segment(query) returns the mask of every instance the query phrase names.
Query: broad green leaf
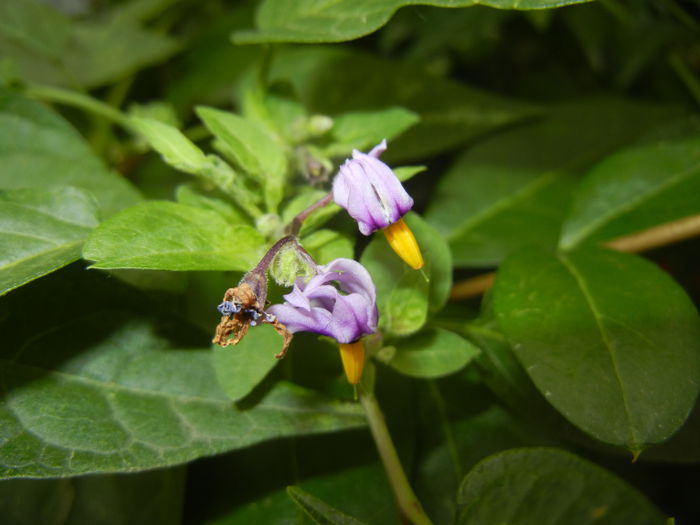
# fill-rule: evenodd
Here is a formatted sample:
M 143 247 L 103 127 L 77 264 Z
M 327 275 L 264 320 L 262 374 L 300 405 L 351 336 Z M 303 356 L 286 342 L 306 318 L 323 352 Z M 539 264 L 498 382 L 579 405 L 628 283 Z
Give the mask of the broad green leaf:
M 265 189 L 265 200 L 269 211 L 274 212 L 282 198 L 284 189 L 284 182 L 287 172 L 287 160 L 285 152 L 281 144 L 262 127 L 256 122 L 244 118 L 233 113 L 206 107 L 198 107 L 195 111 L 218 140 L 218 144 L 225 152 L 229 153 L 244 170 L 262 182 Z
M 552 525 L 562 523 L 573 525 L 618 525 L 624 523 L 640 525 L 663 525 L 666 519 L 640 492 L 612 474 L 594 464 L 562 450 L 551 448 L 525 448 L 510 450 L 490 457 L 478 464 L 464 479 L 456 498 L 461 508 L 458 523 L 462 525 L 482 525 L 500 523 L 523 525 Z
M 418 4 L 450 8 L 483 5 L 504 9 L 541 9 L 585 2 L 589 0 L 423 0 L 418 2 L 410 0 L 374 0 L 325 2 L 321 0 L 266 0 L 260 5 L 256 19 L 257 31 L 244 31 L 234 34 L 234 41 L 238 43 L 295 42 L 317 43 L 322 42 L 339 42 L 353 39 L 370 34 L 384 25 L 398 9 L 404 6 Z
M 331 133 L 335 142 L 326 148 L 323 152 L 330 157 L 344 155 L 349 156 L 353 149 L 364 151 L 368 150 L 380 143 L 383 139 L 390 141 L 417 123 L 420 119 L 419 115 L 399 106 L 376 111 L 347 113 L 334 117 Z
M 320 525 L 362 525 L 362 522 L 344 513 L 322 501 L 321 500 L 296 486 L 289 486 L 287 489 L 287 494 L 294 502 L 301 509 L 316 523 Z
M 555 106 L 547 117 L 538 122 L 499 134 L 465 151 L 438 184 L 436 192 L 426 212 L 426 220 L 447 236 L 457 267 L 480 267 L 496 265 L 512 251 L 530 243 L 550 248 L 556 245 L 576 178 L 581 171 L 606 153 L 638 137 L 649 128 L 674 116 L 673 110 L 616 99 L 585 99 Z
M 6 189 L 25 188 L 50 188 L 72 186 L 89 191 L 97 199 L 102 215 L 109 215 L 140 200 L 138 191 L 120 175 L 108 171 L 102 162 L 73 128 L 62 118 L 42 104 L 32 101 L 0 87 L 0 129 L 4 130 L 0 135 L 0 188 Z
M 680 428 L 694 404 L 700 384 L 700 324 L 696 310 L 682 289 L 664 272 L 652 264 L 636 256 L 597 249 L 555 257 L 535 249 L 524 249 L 505 261 L 499 271 L 494 290 L 494 306 L 499 323 L 523 366 L 545 398 L 572 423 L 599 440 L 626 447 L 636 453 L 650 444 L 664 441 Z
M 255 327 L 251 327 L 248 333 L 237 345 L 224 348 L 215 347 L 213 361 L 219 383 L 222 388 L 231 399 L 236 401 L 241 399 L 251 392 L 255 386 L 263 380 L 279 361 L 274 355 L 282 349 L 282 337 L 269 325 L 263 325 Z
M 406 375 L 421 378 L 436 378 L 451 374 L 460 370 L 479 354 L 479 349 L 457 334 L 440 328 L 434 328 L 419 333 L 396 343 L 397 352 L 389 363 L 393 368 Z
M 73 187 L 48 189 L 0 190 L 0 243 L 3 247 L 0 257 L 0 295 L 64 266 L 80 258 L 82 244 L 94 227 L 98 225 L 96 203 L 93 197 L 84 191 Z
M 700 193 L 700 135 L 696 127 L 679 136 L 671 137 L 656 137 L 608 156 L 590 171 L 575 194 L 570 214 L 563 226 L 560 245 L 564 249 L 571 249 L 584 242 L 608 240 L 700 212 L 700 201 L 697 197 Z
M 418 161 L 456 147 L 484 133 L 540 113 L 534 106 L 484 92 L 450 80 L 417 71 L 414 64 L 404 64 L 341 48 L 313 47 L 298 49 L 281 49 L 275 55 L 270 74 L 273 79 L 282 78 L 291 82 L 302 101 L 310 112 L 331 115 L 352 112 L 364 112 L 398 106 L 403 107 L 419 115 L 420 121 L 391 142 L 382 158 L 392 163 Z
M 247 407 L 236 407 L 217 384 L 210 350 L 172 349 L 162 335 L 165 328 L 142 319 L 127 320 L 104 311 L 96 303 L 94 314 L 80 317 L 25 344 L 22 350 L 7 348 L 0 372 L 3 387 L 0 417 L 3 439 L 0 448 L 0 477 L 61 477 L 87 473 L 136 471 L 183 463 L 199 457 L 248 446 L 264 440 L 286 436 L 330 431 L 361 426 L 364 420 L 357 405 L 328 401 L 317 394 L 288 383 L 279 383 Z M 46 354 L 47 344 L 52 351 Z
M 93 231 L 83 250 L 83 257 L 94 262 L 92 268 L 108 269 L 115 268 L 129 268 L 171 270 L 236 270 L 247 271 L 255 265 L 263 254 L 265 246 L 264 238 L 252 227 L 244 224 L 230 224 L 219 213 L 165 201 L 149 201 L 125 210 L 104 222 Z
M 416 214 L 410 212 L 404 218 L 416 237 L 425 261 L 425 267 L 420 271 L 412 270 L 394 253 L 381 233 L 377 233 L 363 253 L 361 259 L 362 264 L 369 270 L 377 288 L 377 302 L 380 313 L 380 323 L 383 328 L 396 335 L 407 335 L 417 332 L 425 323 L 428 313 L 440 310 L 447 300 L 452 282 L 450 252 L 445 242 L 439 234 Z

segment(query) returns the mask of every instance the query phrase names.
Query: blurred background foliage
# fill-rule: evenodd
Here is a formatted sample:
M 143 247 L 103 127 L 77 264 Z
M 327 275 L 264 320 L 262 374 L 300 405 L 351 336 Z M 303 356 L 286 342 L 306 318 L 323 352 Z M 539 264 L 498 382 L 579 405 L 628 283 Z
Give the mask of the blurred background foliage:
M 430 284 L 400 266 L 381 239 L 357 239 L 355 225 L 334 207 L 309 219 L 301 239 L 318 261 L 355 256 L 371 270 L 379 291 L 383 338 L 376 346 L 377 391 L 407 474 L 435 524 L 652 523 L 700 521 L 700 419 L 695 405 L 700 377 L 698 240 L 656 247 L 642 257 L 601 250 L 601 243 L 700 214 L 700 3 L 693 0 L 506 1 L 439 0 L 412 5 L 399 1 L 0 0 L 0 288 L 1 360 L 0 513 L 5 524 L 130 523 L 401 523 L 389 485 L 331 343 L 299 334 L 288 357 L 277 365 L 275 334 L 260 327 L 237 348 L 209 349 L 220 294 L 253 265 L 294 215 L 323 195 L 335 168 L 354 148 L 367 150 L 384 137 L 391 139 L 385 160 L 400 171 L 417 205 L 407 218 L 427 255 Z M 452 282 L 499 269 L 495 287 L 482 298 L 448 299 Z M 272 284 L 273 303 L 283 291 Z

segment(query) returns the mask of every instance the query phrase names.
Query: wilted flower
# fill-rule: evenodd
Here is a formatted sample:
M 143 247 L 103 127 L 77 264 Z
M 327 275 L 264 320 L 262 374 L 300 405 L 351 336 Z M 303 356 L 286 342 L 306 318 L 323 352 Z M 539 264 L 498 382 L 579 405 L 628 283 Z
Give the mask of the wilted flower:
M 333 198 L 336 204 L 344 208 L 358 223 L 361 233 L 368 235 L 378 230 L 383 230 L 390 245 L 403 260 L 414 269 L 423 267 L 423 257 L 413 234 L 402 218 L 413 206 L 413 199 L 409 196 L 392 170 L 378 158 L 386 149 L 386 139 L 366 154 L 353 150 L 352 159 L 348 159 L 341 167 L 333 182 Z
M 364 364 L 364 348 L 359 339 L 364 335 L 374 333 L 377 328 L 376 290 L 368 271 L 359 263 L 351 259 L 339 258 L 326 265 L 318 266 L 316 275 L 306 282 L 301 278 L 297 279 L 291 293 L 284 296 L 285 303 L 269 307 L 267 311 L 274 315 L 286 328 L 289 332 L 307 331 L 332 337 L 340 343 L 342 360 L 348 381 L 352 384 L 358 384 Z

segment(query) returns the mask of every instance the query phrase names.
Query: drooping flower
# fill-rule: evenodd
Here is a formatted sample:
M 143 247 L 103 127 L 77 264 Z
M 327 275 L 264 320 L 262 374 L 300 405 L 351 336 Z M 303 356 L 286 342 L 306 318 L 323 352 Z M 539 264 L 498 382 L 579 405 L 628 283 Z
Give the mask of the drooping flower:
M 364 363 L 364 348 L 360 340 L 362 336 L 376 332 L 378 315 L 376 304 L 376 290 L 368 271 L 359 263 L 351 259 L 339 258 L 326 265 L 318 266 L 316 275 L 306 282 L 303 278 L 297 279 L 291 293 L 284 296 L 285 303 L 269 307 L 267 311 L 272 314 L 292 333 L 307 331 L 332 337 L 340 343 L 344 369 L 349 382 L 354 385 L 359 382 Z
M 333 198 L 336 204 L 344 208 L 357 222 L 361 233 L 368 235 L 382 229 L 392 249 L 410 266 L 415 269 L 420 269 L 424 264 L 420 250 L 413 234 L 402 218 L 413 207 L 413 201 L 389 166 L 378 158 L 387 148 L 385 139 L 367 154 L 354 150 L 351 159 L 347 159 L 341 167 L 333 182 Z

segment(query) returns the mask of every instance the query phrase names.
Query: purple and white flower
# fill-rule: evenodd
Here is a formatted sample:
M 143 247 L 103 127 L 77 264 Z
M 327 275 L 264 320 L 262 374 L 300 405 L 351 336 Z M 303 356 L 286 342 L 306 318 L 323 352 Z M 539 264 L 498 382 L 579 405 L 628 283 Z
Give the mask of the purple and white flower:
M 387 148 L 385 139 L 367 154 L 354 150 L 351 159 L 347 159 L 341 167 L 333 182 L 333 198 L 336 204 L 344 208 L 357 221 L 362 234 L 367 235 L 387 227 L 396 222 L 412 208 L 414 201 L 408 194 L 394 173 L 379 157 Z
M 292 292 L 284 296 L 285 303 L 269 307 L 267 311 L 274 315 L 292 333 L 307 331 L 332 337 L 340 343 L 352 343 L 364 335 L 376 332 L 378 314 L 376 304 L 376 290 L 369 273 L 359 262 L 350 259 L 338 258 L 326 265 L 318 266 L 316 275 L 306 282 L 301 278 L 296 280 Z

